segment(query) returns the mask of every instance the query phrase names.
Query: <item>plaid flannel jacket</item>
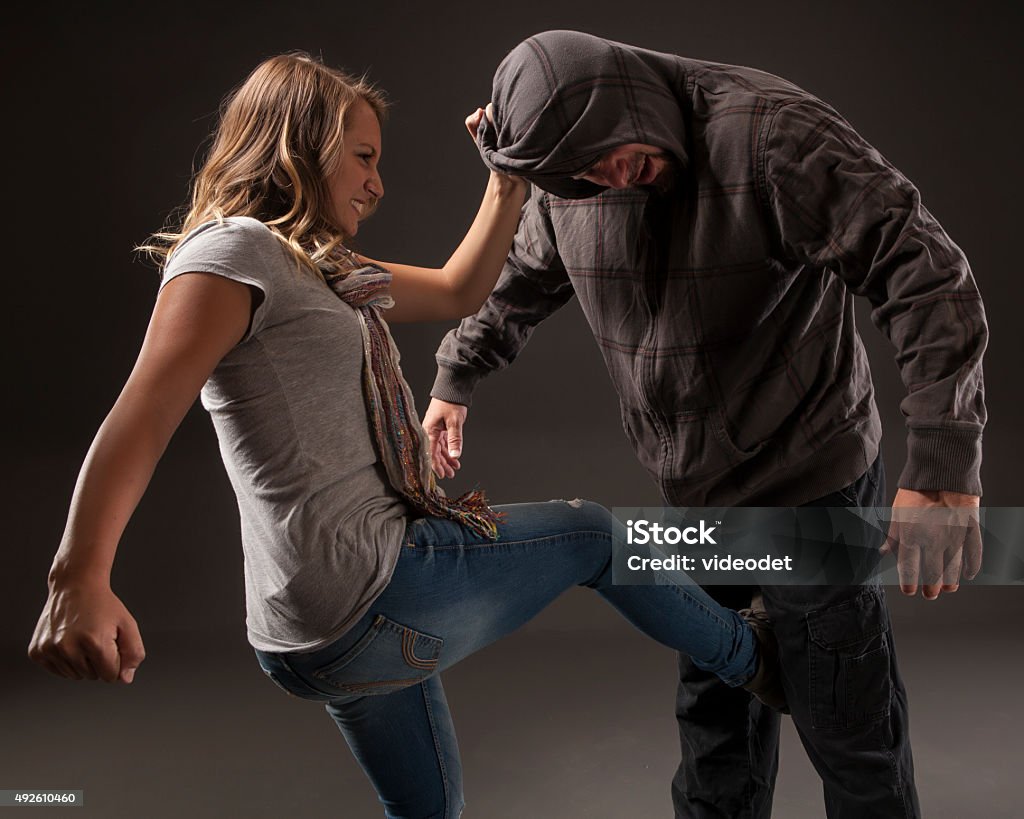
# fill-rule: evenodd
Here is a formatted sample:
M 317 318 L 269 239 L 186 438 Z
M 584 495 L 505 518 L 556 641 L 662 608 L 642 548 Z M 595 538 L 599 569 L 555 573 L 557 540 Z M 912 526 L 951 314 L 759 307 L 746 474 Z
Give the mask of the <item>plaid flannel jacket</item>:
M 988 331 L 980 296 L 963 253 L 922 205 L 917 189 L 826 104 L 784 80 L 750 69 L 655 54 L 671 62 L 683 123 L 678 180 L 665 197 L 644 189 L 608 190 L 587 198 L 563 198 L 545 191 L 540 176 L 523 210 L 521 224 L 498 284 L 480 311 L 446 336 L 437 353 L 438 375 L 431 395 L 468 406 L 477 381 L 514 360 L 536 325 L 574 296 L 578 297 L 618 393 L 625 433 L 670 505 L 797 505 L 848 485 L 866 470 L 878 452 L 881 431 L 868 362 L 854 322 L 854 295 L 870 300 L 873 321 L 892 341 L 907 394 L 901 405 L 908 426 L 908 460 L 898 485 L 917 490 L 947 490 L 980 495 L 981 434 L 985 417 L 981 362 Z M 558 74 L 545 68 L 546 82 L 556 75 L 547 106 L 573 104 L 558 95 Z M 628 88 L 637 73 L 618 60 L 616 83 Z M 493 168 L 503 169 L 500 150 L 484 157 Z M 609 84 L 607 75 L 592 73 L 591 85 Z M 635 133 L 618 135 L 621 142 L 641 141 Z

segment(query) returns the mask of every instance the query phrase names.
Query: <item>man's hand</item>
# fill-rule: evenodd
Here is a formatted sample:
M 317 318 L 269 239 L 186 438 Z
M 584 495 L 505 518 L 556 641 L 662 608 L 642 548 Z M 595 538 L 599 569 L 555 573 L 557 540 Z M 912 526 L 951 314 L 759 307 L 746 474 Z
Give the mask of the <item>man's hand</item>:
M 28 650 L 29 657 L 53 673 L 71 679 L 101 679 L 109 683 L 117 681 L 127 684 L 132 682 L 136 670 L 146 656 L 136 621 L 109 587 L 102 583 L 75 583 L 52 585 L 50 593 L 38 622 Z
M 899 488 L 893 502 L 893 514 L 887 540 L 880 550 L 883 554 L 896 553 L 901 592 L 910 596 L 916 595 L 920 581 L 924 598 L 934 600 L 943 592 L 956 592 L 961 574 L 968 580 L 974 579 L 981 567 L 982 543 L 978 513 L 980 500 L 978 496 L 942 491 L 921 492 Z
M 462 452 L 463 434 L 463 426 L 468 414 L 468 408 L 464 405 L 447 402 L 436 398 L 431 401 L 423 420 L 423 426 L 430 444 L 430 457 L 433 470 L 439 478 L 452 478 L 460 466 L 459 458 Z

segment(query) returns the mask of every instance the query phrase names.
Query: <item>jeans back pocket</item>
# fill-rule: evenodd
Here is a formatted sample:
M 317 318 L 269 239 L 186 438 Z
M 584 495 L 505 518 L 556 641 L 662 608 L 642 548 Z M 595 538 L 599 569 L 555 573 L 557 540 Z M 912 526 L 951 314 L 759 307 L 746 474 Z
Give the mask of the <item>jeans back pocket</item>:
M 341 694 L 358 695 L 386 694 L 421 682 L 437 670 L 443 639 L 422 633 L 393 621 L 382 615 L 378 615 L 367 632 L 339 658 L 310 672 L 311 679 L 321 688 L 328 688 Z

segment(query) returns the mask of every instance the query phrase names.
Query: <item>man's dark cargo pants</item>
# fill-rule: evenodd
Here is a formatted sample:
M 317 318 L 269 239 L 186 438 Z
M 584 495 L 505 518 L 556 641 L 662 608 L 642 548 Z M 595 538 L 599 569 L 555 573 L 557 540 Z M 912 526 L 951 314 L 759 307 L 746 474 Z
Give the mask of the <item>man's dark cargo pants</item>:
M 823 586 L 767 586 L 762 589 L 768 613 L 775 623 L 787 697 L 800 738 L 823 783 L 826 814 L 830 819 L 915 819 L 921 815 L 914 783 L 905 689 L 897 668 L 892 632 L 883 589 L 879 585 Z M 769 819 L 777 767 L 780 715 L 763 706 L 742 689 L 731 689 L 681 656 L 677 711 L 683 756 L 672 785 L 676 819 Z M 884 472 L 880 456 L 864 475 L 848 487 L 812 502 L 809 506 L 883 506 L 885 502 Z M 719 601 L 735 609 L 750 604 L 751 587 L 719 586 L 706 589 Z

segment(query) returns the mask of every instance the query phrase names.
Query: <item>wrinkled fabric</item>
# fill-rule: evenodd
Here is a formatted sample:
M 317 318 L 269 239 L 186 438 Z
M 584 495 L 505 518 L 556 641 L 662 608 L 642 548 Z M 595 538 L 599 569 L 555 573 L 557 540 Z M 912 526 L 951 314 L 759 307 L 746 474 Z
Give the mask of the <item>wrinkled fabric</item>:
M 821 779 L 827 819 L 916 819 L 922 815 L 914 781 L 907 694 L 897 661 L 894 629 L 891 623 L 884 588 L 871 583 L 863 585 L 760 586 L 779 646 L 779 657 L 791 719 L 810 762 Z M 680 653 L 676 707 L 682 755 L 671 789 L 676 816 L 688 819 L 770 819 L 778 760 L 780 716 L 737 690 L 727 688 Z M 884 469 L 880 459 L 853 484 L 809 503 L 813 507 L 882 506 L 886 498 Z M 720 604 L 736 608 L 748 605 L 754 590 L 751 586 L 714 586 L 707 589 Z M 866 536 L 880 542 L 881 534 L 868 532 Z
M 449 499 L 438 485 L 431 469 L 427 438 L 417 415 L 411 391 L 401 372 L 399 352 L 381 312 L 395 305 L 390 292 L 392 273 L 377 264 L 363 264 L 347 249 L 339 246 L 318 264 L 326 284 L 339 298 L 354 309 L 360 324 L 364 352 L 363 391 L 378 453 L 392 487 L 421 515 L 434 515 L 458 521 L 491 540 L 497 536 L 497 515 L 487 506 L 485 494 L 480 490 L 470 491 L 456 499 Z
M 609 511 L 595 503 L 556 501 L 502 506 L 497 543 L 453 521 L 427 516 L 409 524 L 391 582 L 362 619 L 337 641 L 309 654 L 256 652 L 261 667 L 274 683 L 293 696 L 323 702 L 376 790 L 388 817 L 447 819 L 458 817 L 463 803 L 461 759 L 441 675 L 462 660 L 522 626 L 574 585 L 593 589 L 640 631 L 668 646 L 688 653 L 700 667 L 737 686 L 751 679 L 757 667 L 756 637 L 737 612 L 720 607 L 705 591 L 692 584 L 668 582 L 652 586 L 614 584 L 613 541 L 625 538 Z M 551 815 L 541 808 L 518 814 L 527 817 Z M 614 643 L 607 644 L 609 657 L 616 656 Z
M 527 40 L 509 54 L 496 71 L 493 88 L 494 124 L 484 118 L 480 128 L 480 151 L 486 165 L 500 172 L 521 175 L 546 191 L 565 198 L 582 198 L 601 193 L 600 185 L 570 178 L 587 170 L 605 152 L 621 144 L 644 143 L 664 149 L 681 164 L 687 163 L 686 132 L 678 91 L 683 87 L 681 66 L 673 56 L 617 44 L 573 32 L 552 32 Z
M 163 270 L 161 288 L 179 277 L 205 272 L 251 287 L 255 306 L 246 336 L 221 359 L 202 388 L 201 402 L 213 422 L 226 472 L 236 496 L 240 519 L 248 641 L 259 650 L 280 652 L 310 652 L 339 638 L 361 617 L 387 585 L 402 548 L 402 536 L 411 514 L 391 484 L 377 454 L 361 384 L 364 360 L 360 323 L 354 309 L 336 296 L 322 278 L 300 272 L 283 242 L 264 223 L 249 217 L 235 216 L 198 225 L 180 242 Z
M 439 372 L 431 395 L 468 406 L 478 380 L 513 361 L 539 323 L 577 295 L 617 390 L 625 433 L 670 505 L 799 505 L 855 481 L 877 457 L 881 433 L 868 360 L 854 322 L 854 294 L 869 299 L 873 322 L 891 339 L 907 394 L 901 405 L 908 427 L 908 456 L 899 487 L 980 494 L 981 434 L 986 419 L 981 362 L 988 334 L 984 310 L 967 259 L 923 205 L 918 190 L 831 107 L 786 80 L 757 70 L 660 54 L 574 32 L 548 32 L 531 38 L 512 51 L 494 75 L 494 125 L 482 125 L 478 135 L 483 159 L 493 169 L 524 175 L 535 185 L 501 278 L 482 309 L 445 338 L 437 353 Z M 611 190 L 573 179 L 609 148 L 632 141 L 662 147 L 674 160 L 677 181 L 665 195 L 650 188 Z

